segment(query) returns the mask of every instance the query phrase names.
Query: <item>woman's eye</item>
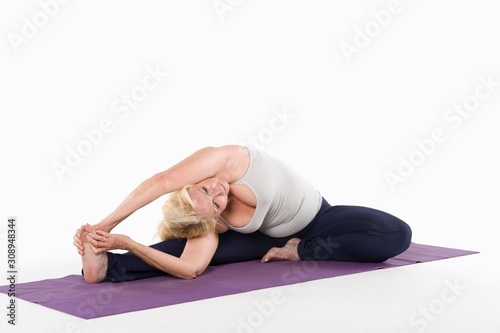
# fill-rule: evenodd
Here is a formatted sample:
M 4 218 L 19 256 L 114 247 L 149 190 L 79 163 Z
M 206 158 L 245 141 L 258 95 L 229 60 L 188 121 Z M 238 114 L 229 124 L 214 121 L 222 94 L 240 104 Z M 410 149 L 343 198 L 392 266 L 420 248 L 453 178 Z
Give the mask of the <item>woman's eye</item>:
M 213 202 L 215 206 L 217 209 L 218 211 L 220 209 L 220 205 L 216 202 L 215 201 Z
M 207 194 L 208 194 L 208 189 L 206 187 L 202 187 L 203 191 Z

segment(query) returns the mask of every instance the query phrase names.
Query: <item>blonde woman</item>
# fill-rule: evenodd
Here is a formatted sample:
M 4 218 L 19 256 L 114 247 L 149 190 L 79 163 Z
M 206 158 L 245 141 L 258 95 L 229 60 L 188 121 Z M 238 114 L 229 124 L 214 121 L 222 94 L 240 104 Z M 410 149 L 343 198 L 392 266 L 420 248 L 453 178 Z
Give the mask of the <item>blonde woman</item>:
M 96 225 L 84 225 L 75 233 L 74 244 L 82 256 L 83 276 L 88 283 L 128 281 L 166 274 L 185 279 L 191 279 L 201 275 L 208 265 L 214 265 L 260 259 L 263 263 L 275 260 L 323 260 L 381 262 L 406 250 L 411 243 L 411 228 L 396 216 L 371 208 L 356 206 L 331 206 L 314 187 L 285 163 L 266 153 L 250 147 L 228 145 L 220 147 L 208 147 L 201 149 L 167 170 L 154 175 L 142 183 L 108 216 Z M 112 229 L 137 210 L 165 194 L 171 194 L 164 206 L 164 218 L 157 229 L 163 241 L 151 246 L 141 244 L 124 235 L 110 233 Z M 112 253 L 116 249 L 127 250 L 124 254 Z

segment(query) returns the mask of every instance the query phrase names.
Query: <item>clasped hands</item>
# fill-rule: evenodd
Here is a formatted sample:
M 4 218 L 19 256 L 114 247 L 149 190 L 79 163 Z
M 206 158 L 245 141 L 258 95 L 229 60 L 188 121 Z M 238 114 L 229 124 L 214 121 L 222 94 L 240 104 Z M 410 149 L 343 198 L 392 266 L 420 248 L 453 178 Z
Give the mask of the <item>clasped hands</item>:
M 92 251 L 96 254 L 112 250 L 120 249 L 121 250 L 128 250 L 128 245 L 131 240 L 129 236 L 118 234 L 112 234 L 103 230 L 99 225 L 92 226 L 89 224 L 80 226 L 82 227 L 77 230 L 73 238 L 74 242 L 73 243 L 77 249 L 80 255 L 84 255 L 84 243 L 88 243 Z

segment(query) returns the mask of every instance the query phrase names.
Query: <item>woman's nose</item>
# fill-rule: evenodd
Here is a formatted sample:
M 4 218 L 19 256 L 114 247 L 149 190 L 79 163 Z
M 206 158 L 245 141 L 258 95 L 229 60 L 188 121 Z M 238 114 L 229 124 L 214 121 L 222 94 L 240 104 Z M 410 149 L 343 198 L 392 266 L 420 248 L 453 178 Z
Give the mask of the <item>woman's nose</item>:
M 223 191 L 221 187 L 220 182 L 216 179 L 214 179 L 214 182 L 212 184 L 212 189 L 214 196 L 217 196 L 223 194 Z

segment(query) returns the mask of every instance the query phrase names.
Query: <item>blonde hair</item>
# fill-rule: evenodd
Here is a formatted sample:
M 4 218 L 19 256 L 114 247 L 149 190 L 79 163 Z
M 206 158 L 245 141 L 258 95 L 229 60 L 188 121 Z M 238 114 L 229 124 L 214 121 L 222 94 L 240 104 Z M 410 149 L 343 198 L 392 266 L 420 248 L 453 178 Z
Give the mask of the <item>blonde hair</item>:
M 158 235 L 162 240 L 184 238 L 192 238 L 204 235 L 214 231 L 217 222 L 217 218 L 200 218 L 194 209 L 193 204 L 188 191 L 193 185 L 187 185 L 181 189 L 170 194 L 169 198 L 165 203 L 163 207 L 163 219 L 158 227 Z

